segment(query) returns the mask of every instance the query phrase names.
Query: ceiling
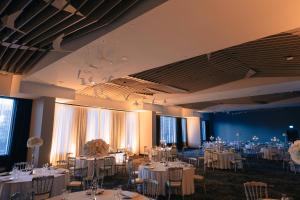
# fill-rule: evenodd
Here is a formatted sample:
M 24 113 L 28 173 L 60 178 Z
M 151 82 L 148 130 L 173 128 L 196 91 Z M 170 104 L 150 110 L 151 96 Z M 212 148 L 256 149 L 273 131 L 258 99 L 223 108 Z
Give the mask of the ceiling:
M 95 2 L 91 0 L 70 0 L 61 9 L 57 9 L 57 3 L 64 0 L 43 1 L 45 0 L 19 1 L 12 0 L 0 2 L 0 8 L 2 19 L 18 10 L 22 10 L 12 29 L 3 25 L 0 34 L 3 38 L 0 49 L 0 70 L 16 73 L 24 73 L 23 81 L 70 89 L 80 95 L 122 101 L 140 101 L 155 104 L 178 105 L 199 110 L 218 106 L 222 110 L 222 105 L 261 105 L 272 104 L 279 99 L 294 99 L 294 95 L 300 90 L 300 62 L 299 11 L 300 1 L 294 0 L 288 3 L 278 0 L 270 2 L 257 0 L 249 1 L 230 0 L 225 2 L 216 0 L 208 1 L 189 0 L 188 2 L 180 0 L 163 1 L 151 6 L 145 5 L 155 1 L 121 0 L 104 0 Z M 134 15 L 143 6 L 148 8 Z M 115 25 L 110 29 L 105 25 Z M 37 10 L 29 12 L 31 7 Z
M 186 108 L 187 108 L 199 110 L 207 109 L 206 108 L 218 105 L 222 105 L 226 104 L 230 105 L 249 104 L 266 104 L 273 103 L 279 101 L 296 98 L 300 97 L 300 92 L 288 92 L 284 93 L 279 93 L 264 95 L 260 95 L 247 97 L 228 99 L 211 101 L 194 103 L 179 105 Z
M 10 72 L 17 74 L 24 74 L 31 70 L 37 62 L 45 56 L 48 52 L 54 51 L 63 54 L 71 51 L 63 48 L 62 45 L 96 30 L 102 29 L 115 21 L 122 15 L 131 10 L 135 5 L 139 3 L 139 0 L 99 0 L 97 1 L 91 0 L 2 0 L 0 3 L 0 15 L 1 19 L 0 36 L 1 41 L 0 50 L 0 70 Z
M 187 91 L 194 92 L 223 84 L 245 78 L 258 77 L 272 77 L 295 76 L 300 76 L 300 38 L 297 34 L 299 29 L 288 32 L 285 32 L 235 46 L 207 54 L 202 55 L 149 70 L 131 75 L 133 77 L 157 83 L 171 86 L 187 90 Z

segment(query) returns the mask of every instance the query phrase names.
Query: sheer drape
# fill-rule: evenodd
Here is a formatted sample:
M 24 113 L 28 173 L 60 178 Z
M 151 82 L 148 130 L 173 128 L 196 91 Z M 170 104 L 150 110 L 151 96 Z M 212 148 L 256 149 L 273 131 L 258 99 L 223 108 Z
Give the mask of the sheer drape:
M 130 148 L 132 152 L 136 153 L 139 152 L 139 117 L 138 113 L 134 112 L 127 112 L 126 115 L 126 122 L 125 127 L 126 125 L 125 135 L 126 139 L 125 140 L 125 147 Z
M 50 157 L 50 162 L 53 163 L 58 160 L 65 159 L 66 153 L 71 152 L 75 153 L 75 145 L 72 145 L 71 138 L 71 137 L 73 133 L 74 119 L 74 115 L 75 109 L 72 107 L 59 104 L 56 104 L 55 109 L 55 113 L 54 124 L 52 140 L 52 145 Z
M 110 136 L 111 136 L 110 141 L 110 143 L 109 143 L 112 149 L 117 150 L 117 148 L 124 148 L 125 146 L 125 112 L 117 111 L 112 111 L 111 131 Z
M 58 160 L 65 159 L 67 152 L 77 156 L 82 154 L 83 147 L 86 142 L 95 139 L 102 139 L 108 143 L 113 150 L 117 150 L 117 148 L 129 148 L 134 153 L 139 153 L 139 120 L 138 113 L 132 112 L 117 111 L 95 108 L 89 108 L 74 106 L 60 104 L 56 104 L 55 111 L 54 127 L 53 131 L 52 146 L 50 159 L 53 164 Z

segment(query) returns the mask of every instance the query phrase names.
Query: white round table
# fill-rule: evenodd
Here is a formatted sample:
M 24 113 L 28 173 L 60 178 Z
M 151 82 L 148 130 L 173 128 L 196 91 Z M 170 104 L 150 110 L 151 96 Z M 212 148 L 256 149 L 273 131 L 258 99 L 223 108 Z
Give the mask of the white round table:
M 183 168 L 182 190 L 184 195 L 189 195 L 194 193 L 194 180 L 195 168 L 190 165 L 186 163 L 180 162 L 169 162 L 167 168 L 163 163 L 157 162 L 155 162 L 150 165 L 146 166 L 147 165 L 140 165 L 139 168 L 139 178 L 157 180 L 159 185 L 159 195 L 165 195 L 166 191 L 166 183 L 169 179 L 168 174 L 168 167 L 184 167 Z
M 238 155 L 236 153 L 232 152 L 219 152 L 205 151 L 204 156 L 204 160 L 205 164 L 207 164 L 207 160 L 212 157 L 215 156 L 216 156 L 216 164 L 215 168 L 220 169 L 231 169 L 234 167 L 231 164 L 231 160 L 234 160 Z M 212 166 L 207 166 L 210 167 Z
M 13 178 L 12 177 L 11 175 L 7 176 L 4 176 L 0 177 L 0 199 L 2 200 L 10 199 L 10 196 L 18 192 L 22 193 L 24 194 L 32 191 L 32 178 L 38 176 L 43 176 L 54 175 L 54 180 L 51 195 L 52 196 L 60 195 L 65 188 L 69 180 L 69 174 L 67 173 L 62 173 L 62 171 L 56 170 L 52 170 L 34 169 L 35 173 L 34 175 L 24 174 L 19 176 L 19 178 L 9 181 L 4 181 L 9 178 Z
M 261 151 L 263 155 L 262 154 L 263 159 L 272 160 L 276 159 L 277 158 L 273 155 L 278 155 L 280 154 L 280 150 L 278 148 L 272 147 L 263 147 L 265 148 L 261 148 Z
M 77 192 L 71 193 L 68 195 L 68 199 L 71 200 L 90 200 L 91 198 L 91 196 L 86 194 L 86 191 L 80 191 L 82 192 Z M 117 194 L 117 190 L 103 190 L 105 191 L 101 194 L 96 196 L 97 199 L 102 200 L 114 200 L 115 198 L 115 194 Z M 121 194 L 124 192 L 128 192 L 126 193 L 136 196 L 132 199 L 137 200 L 148 200 L 148 198 L 144 196 L 137 193 L 130 192 L 124 191 L 122 191 Z M 63 198 L 63 196 L 61 195 L 48 199 L 51 200 L 62 200 Z

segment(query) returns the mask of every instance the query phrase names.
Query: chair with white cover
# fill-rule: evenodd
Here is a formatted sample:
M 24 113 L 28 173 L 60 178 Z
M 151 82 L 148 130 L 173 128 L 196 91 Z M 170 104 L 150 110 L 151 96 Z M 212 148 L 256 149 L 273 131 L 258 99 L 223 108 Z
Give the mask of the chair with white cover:
M 32 199 L 36 200 L 36 199 L 40 200 L 47 199 L 50 197 L 51 197 L 51 193 L 53 186 L 54 177 L 52 174 L 51 176 L 47 176 L 35 177 L 32 179 Z
M 183 172 L 183 168 L 181 167 L 172 167 L 168 168 L 168 180 L 166 184 L 168 191 L 168 200 L 172 199 L 171 198 L 172 190 L 176 192 L 176 195 L 180 190 L 180 193 L 182 197 L 183 200 L 184 198 L 184 194 L 182 190 L 182 186 Z
M 244 186 L 246 198 L 248 200 L 257 200 L 265 198 L 268 198 L 268 193 L 267 184 L 262 182 L 258 182 L 252 181 L 250 182 L 248 182 L 244 183 Z
M 158 198 L 158 194 L 159 188 L 158 181 L 150 179 L 146 179 L 145 181 L 144 179 L 143 190 L 143 195 L 149 198 L 149 200 L 156 200 Z

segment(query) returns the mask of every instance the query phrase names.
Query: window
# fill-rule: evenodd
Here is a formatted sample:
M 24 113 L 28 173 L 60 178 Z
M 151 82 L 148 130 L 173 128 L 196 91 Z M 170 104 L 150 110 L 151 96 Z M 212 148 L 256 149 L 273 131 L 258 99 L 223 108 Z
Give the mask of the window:
M 184 118 L 183 117 L 181 121 L 182 129 L 182 142 L 185 144 L 187 144 L 187 120 Z
M 14 104 L 14 100 L 10 99 L 2 98 L 0 98 L 0 156 L 7 155 L 8 155 L 9 151 L 10 142 L 11 136 L 12 123 Z
M 161 116 L 160 119 L 160 139 L 166 141 L 166 143 L 176 143 L 176 118 L 172 117 Z
M 207 141 L 207 135 L 206 137 L 207 133 L 207 121 L 203 121 L 201 122 L 202 124 L 201 129 L 202 139 L 203 143 L 205 141 Z

